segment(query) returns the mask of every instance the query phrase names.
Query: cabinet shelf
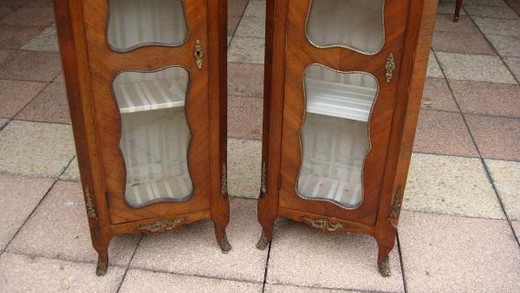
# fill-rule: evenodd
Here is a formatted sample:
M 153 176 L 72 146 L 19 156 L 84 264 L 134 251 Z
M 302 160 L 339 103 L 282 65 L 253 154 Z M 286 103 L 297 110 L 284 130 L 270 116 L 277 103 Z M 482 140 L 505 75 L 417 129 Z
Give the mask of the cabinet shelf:
M 186 85 L 185 87 L 186 81 L 174 80 L 154 79 L 156 80 L 150 80 L 122 83 L 114 86 L 115 95 L 117 98 L 121 114 L 127 113 L 131 113 L 170 108 L 179 108 L 185 106 Z
M 312 79 L 307 79 L 306 83 L 308 104 L 307 108 L 307 112 L 329 116 L 348 119 L 358 121 L 367 122 L 369 117 L 374 97 L 376 94 L 377 90 L 373 88 L 320 80 Z

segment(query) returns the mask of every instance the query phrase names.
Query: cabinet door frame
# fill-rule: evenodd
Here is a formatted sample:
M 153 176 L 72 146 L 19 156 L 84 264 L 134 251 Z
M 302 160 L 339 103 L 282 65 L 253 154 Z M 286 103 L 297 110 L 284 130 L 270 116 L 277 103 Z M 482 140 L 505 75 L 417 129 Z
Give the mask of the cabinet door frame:
M 334 217 L 346 220 L 352 220 L 367 225 L 375 225 L 381 189 L 383 180 L 388 143 L 399 78 L 404 42 L 407 15 L 409 0 L 385 1 L 384 10 L 384 29 L 385 35 L 383 47 L 377 53 L 371 54 L 338 46 L 325 48 L 317 48 L 307 39 L 306 32 L 307 19 L 311 0 L 299 1 L 290 0 L 288 6 L 285 84 L 284 92 L 281 176 L 280 201 L 281 207 Z M 345 208 L 325 199 L 310 199 L 301 197 L 297 191 L 297 183 L 302 161 L 302 149 L 300 135 L 305 115 L 304 70 L 312 64 L 319 64 L 331 69 L 347 73 L 368 73 L 377 79 L 379 87 L 368 123 L 370 147 L 363 165 L 363 202 L 356 208 Z M 388 58 L 393 53 L 395 65 L 394 76 L 389 83 L 385 77 Z
M 108 45 L 107 34 L 109 13 L 108 0 L 83 1 L 83 8 L 92 87 L 92 94 L 98 144 L 102 164 L 105 189 L 104 191 L 111 224 L 118 224 L 156 218 L 170 218 L 175 216 L 209 210 L 211 204 L 207 194 L 211 193 L 210 170 L 210 116 L 209 77 L 210 67 L 214 66 L 209 60 L 211 53 L 209 49 L 209 16 L 208 0 L 199 0 L 183 1 L 188 29 L 187 39 L 182 44 L 175 46 L 153 44 L 140 46 L 124 52 L 114 50 Z M 125 200 L 126 174 L 124 160 L 119 145 L 121 134 L 121 119 L 116 100 L 112 92 L 112 83 L 116 76 L 123 71 L 140 72 L 154 72 L 174 66 L 180 66 L 189 71 L 189 79 L 185 110 L 192 137 L 189 148 L 188 165 L 194 188 L 189 200 L 181 202 L 160 201 L 140 208 L 132 208 Z M 204 54 L 203 65 L 200 70 L 197 66 L 194 53 L 197 40 L 200 40 Z

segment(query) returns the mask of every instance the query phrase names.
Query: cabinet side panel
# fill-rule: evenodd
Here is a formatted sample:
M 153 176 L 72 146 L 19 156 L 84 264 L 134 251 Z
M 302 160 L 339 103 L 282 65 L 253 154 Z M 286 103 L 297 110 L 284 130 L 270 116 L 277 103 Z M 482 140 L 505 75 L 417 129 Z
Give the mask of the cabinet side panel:
M 220 226 L 220 230 L 224 230 L 229 221 L 229 203 L 227 187 L 227 64 L 227 0 L 222 0 L 214 1 L 208 0 L 208 25 L 209 53 L 210 75 L 209 80 L 210 120 L 210 144 L 211 188 L 211 216 L 216 225 Z
M 68 1 L 64 0 L 54 0 L 54 8 L 62 62 L 75 143 L 82 184 L 87 206 L 87 212 L 94 247 L 104 247 L 112 236 L 109 227 L 108 216 L 101 177 L 102 171 L 101 166 L 98 160 L 97 143 L 94 118 L 90 96 L 90 73 L 88 69 L 88 58 L 86 47 L 81 4 L 79 0 Z
M 285 70 L 286 24 L 288 4 L 288 0 L 275 1 L 273 0 L 267 0 L 266 34 L 264 84 L 263 136 L 262 149 L 261 187 L 258 205 L 258 219 L 269 239 L 271 235 L 274 221 L 278 214 L 278 201 L 280 165 L 283 109 Z
M 389 248 L 393 247 L 397 223 L 411 157 L 426 74 L 434 24 L 437 10 L 438 0 L 426 0 L 422 1 L 412 1 L 409 18 L 405 54 L 403 61 L 403 71 L 400 78 L 402 86 L 399 88 L 397 105 L 394 115 L 394 121 L 392 127 L 390 149 L 388 155 L 383 190 L 375 233 L 376 239 L 380 242 L 386 243 Z

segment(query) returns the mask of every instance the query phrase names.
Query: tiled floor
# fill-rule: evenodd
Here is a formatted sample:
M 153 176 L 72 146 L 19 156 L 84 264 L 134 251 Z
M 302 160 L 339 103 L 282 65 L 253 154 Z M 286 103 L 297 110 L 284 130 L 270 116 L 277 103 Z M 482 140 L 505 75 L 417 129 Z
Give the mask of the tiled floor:
M 94 271 L 96 255 L 91 247 L 73 143 L 50 0 L 0 0 L 0 211 L 0 292 L 13 292 L 293 292 L 520 292 L 520 84 L 520 0 L 465 0 L 459 23 L 452 23 L 454 0 L 441 0 L 432 49 L 428 76 L 396 247 L 391 254 L 393 277 L 382 278 L 375 267 L 376 245 L 372 238 L 353 234 L 324 235 L 303 225 L 283 220 L 277 221 L 273 243 L 268 251 L 259 251 L 254 246 L 261 230 L 256 220 L 256 197 L 259 189 L 260 165 L 265 0 L 229 0 L 229 189 L 233 197 L 231 222 L 227 232 L 234 249 L 227 255 L 222 255 L 213 239 L 212 224 L 201 222 L 161 236 L 130 235 L 115 239 L 110 247 L 111 265 L 106 276 L 96 278 Z

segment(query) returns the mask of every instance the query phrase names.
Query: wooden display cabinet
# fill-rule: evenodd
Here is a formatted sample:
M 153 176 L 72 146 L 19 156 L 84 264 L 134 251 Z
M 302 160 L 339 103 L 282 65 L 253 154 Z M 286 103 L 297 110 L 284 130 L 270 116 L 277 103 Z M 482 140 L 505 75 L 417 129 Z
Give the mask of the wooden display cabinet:
M 111 239 L 118 234 L 135 233 L 157 233 L 172 230 L 182 225 L 208 218 L 214 222 L 217 241 L 224 253 L 231 248 L 226 237 L 225 229 L 229 221 L 229 205 L 226 174 L 226 88 L 227 0 L 54 0 L 58 34 L 79 166 L 93 245 L 99 256 L 96 274 L 104 275 L 108 265 L 108 247 Z
M 261 191 L 258 206 L 258 217 L 263 229 L 257 248 L 264 249 L 272 238 L 273 225 L 277 216 L 305 223 L 326 232 L 357 232 L 374 236 L 379 246 L 378 264 L 381 275 L 390 275 L 388 256 L 394 245 L 396 231 L 410 159 L 425 78 L 438 0 L 267 0 L 267 13 L 262 175 Z

